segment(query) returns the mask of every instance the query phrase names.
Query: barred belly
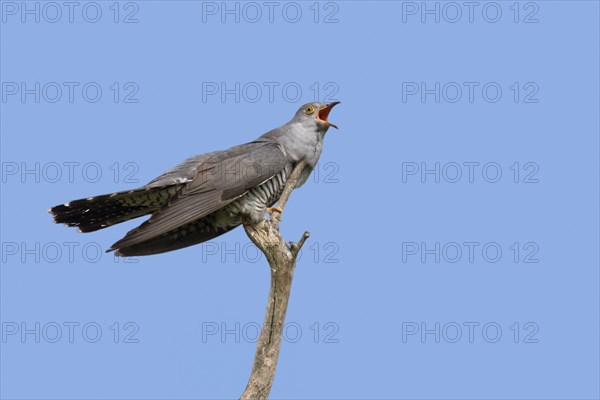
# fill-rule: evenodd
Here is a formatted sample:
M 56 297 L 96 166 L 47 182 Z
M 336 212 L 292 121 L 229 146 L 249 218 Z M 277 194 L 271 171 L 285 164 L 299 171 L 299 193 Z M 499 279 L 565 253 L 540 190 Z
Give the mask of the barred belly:
M 287 179 L 291 173 L 293 167 L 289 166 L 276 175 L 254 188 L 238 199 L 233 202 L 220 212 L 216 219 L 217 225 L 224 226 L 241 223 L 242 216 L 247 215 L 254 222 L 258 222 L 264 217 L 267 207 L 271 206 L 278 200 L 282 193 Z

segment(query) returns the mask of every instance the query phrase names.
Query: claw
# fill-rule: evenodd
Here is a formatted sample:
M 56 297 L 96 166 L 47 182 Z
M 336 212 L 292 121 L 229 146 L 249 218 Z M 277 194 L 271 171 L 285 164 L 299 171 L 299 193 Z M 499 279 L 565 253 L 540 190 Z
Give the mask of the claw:
M 271 208 L 267 208 L 267 211 L 272 217 L 274 212 L 276 212 L 280 214 L 278 215 L 276 215 L 275 218 L 280 221 L 281 221 L 281 217 L 279 216 L 281 215 L 283 211 L 281 208 L 277 207 L 273 207 Z

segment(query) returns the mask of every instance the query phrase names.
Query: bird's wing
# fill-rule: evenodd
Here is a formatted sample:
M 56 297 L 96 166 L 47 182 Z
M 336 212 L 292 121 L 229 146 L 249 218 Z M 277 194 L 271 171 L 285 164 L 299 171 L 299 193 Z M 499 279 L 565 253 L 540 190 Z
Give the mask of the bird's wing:
M 148 183 L 145 187 L 161 187 L 173 185 L 178 185 L 182 183 L 186 183 L 194 179 L 196 175 L 197 167 L 220 152 L 217 151 L 193 156 L 188 158 L 176 166 L 168 170 Z
M 109 251 L 139 243 L 166 233 L 174 229 L 199 219 L 225 206 L 246 193 L 263 182 L 271 178 L 284 169 L 287 163 L 287 158 L 284 150 L 278 143 L 269 141 L 255 141 L 220 152 L 215 153 L 197 165 L 194 179 L 186 183 L 175 195 L 170 198 L 168 203 L 153 214 L 151 218 L 138 227 L 129 232 L 125 237 L 114 244 Z

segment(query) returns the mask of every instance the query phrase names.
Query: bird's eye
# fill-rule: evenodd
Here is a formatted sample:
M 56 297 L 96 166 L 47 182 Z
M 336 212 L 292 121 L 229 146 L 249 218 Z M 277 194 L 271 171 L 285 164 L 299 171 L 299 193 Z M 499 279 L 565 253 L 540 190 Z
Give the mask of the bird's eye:
M 308 116 L 309 115 L 313 114 L 315 110 L 313 106 L 307 106 L 305 110 L 305 112 Z

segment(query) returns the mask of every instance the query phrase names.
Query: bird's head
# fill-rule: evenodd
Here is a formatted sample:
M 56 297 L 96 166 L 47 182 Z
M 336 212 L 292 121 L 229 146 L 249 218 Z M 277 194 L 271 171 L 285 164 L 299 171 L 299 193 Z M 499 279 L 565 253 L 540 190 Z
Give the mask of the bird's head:
M 331 127 L 338 129 L 338 127 L 328 121 L 329 114 L 334 106 L 341 102 L 337 101 L 328 104 L 320 102 L 314 102 L 305 104 L 299 108 L 299 109 L 292 120 L 309 126 L 314 125 L 318 131 L 324 131 Z

